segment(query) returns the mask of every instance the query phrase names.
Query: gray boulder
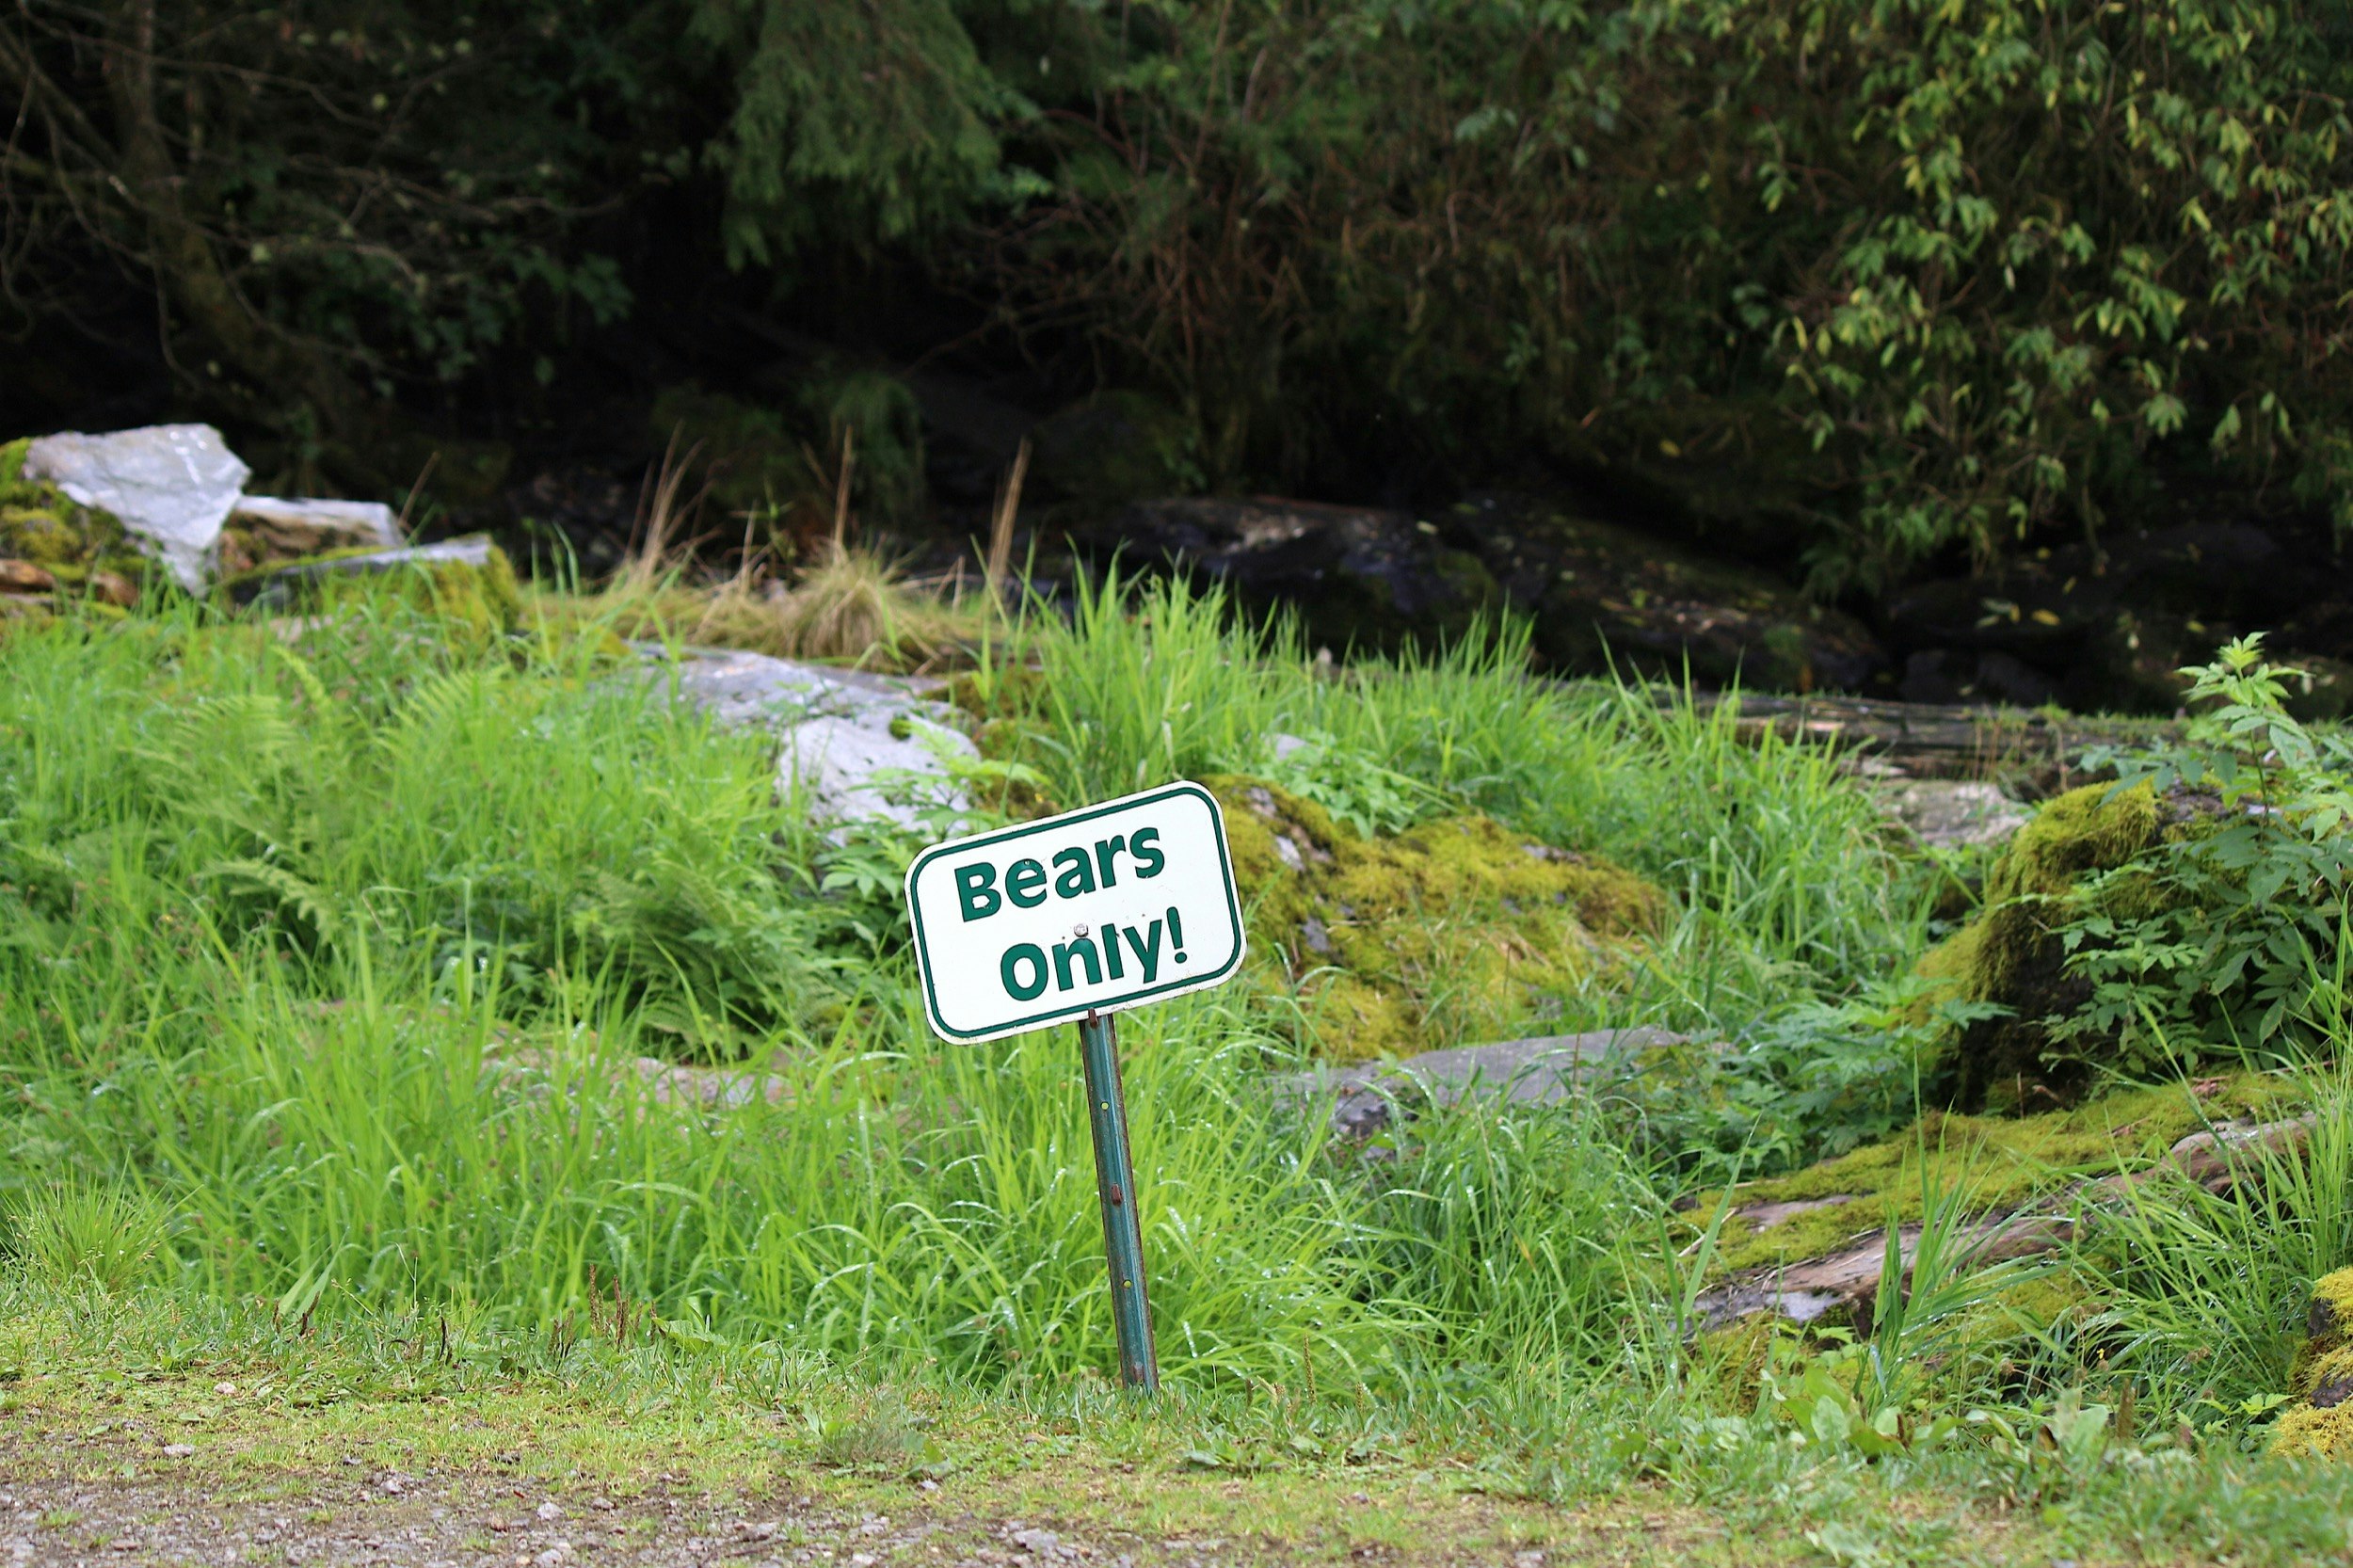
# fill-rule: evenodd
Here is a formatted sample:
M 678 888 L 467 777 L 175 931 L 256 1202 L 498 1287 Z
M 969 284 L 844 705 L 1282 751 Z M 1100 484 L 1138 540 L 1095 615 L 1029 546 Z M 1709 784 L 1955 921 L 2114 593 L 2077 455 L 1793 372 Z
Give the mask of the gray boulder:
M 914 682 L 860 672 L 823 667 L 749 652 L 714 651 L 691 654 L 673 668 L 678 693 L 724 726 L 766 728 L 779 735 L 779 786 L 802 789 L 815 817 L 834 823 L 878 819 L 920 831 L 926 807 L 968 810 L 969 802 L 953 778 L 947 758 L 979 760 L 972 741 L 954 725 L 954 710 L 924 696 Z
M 1604 1082 L 1616 1083 L 1683 1061 L 1692 1049 L 1711 1053 L 1715 1047 L 1694 1047 L 1689 1037 L 1662 1029 L 1644 1027 L 1539 1037 L 1427 1052 L 1392 1063 L 1369 1063 L 1295 1075 L 1284 1081 L 1286 1096 L 1303 1104 L 1329 1101 L 1332 1130 L 1343 1138 L 1365 1139 L 1385 1131 L 1397 1120 L 1399 1108 L 1421 1102 L 1447 1108 L 1475 1097 L 1489 1096 L 1529 1107 L 1558 1105 Z
M 26 477 L 52 482 L 72 501 L 113 514 L 141 549 L 163 564 L 184 590 L 200 593 L 210 576 L 216 541 L 251 472 L 209 424 L 158 425 L 99 435 L 66 432 L 30 441 L 22 470 Z
M 1875 791 L 1882 811 L 1910 830 L 1922 844 L 1933 848 L 1996 845 L 2006 840 L 2029 821 L 2033 814 L 1991 782 L 1950 779 L 1909 779 L 1880 784 Z

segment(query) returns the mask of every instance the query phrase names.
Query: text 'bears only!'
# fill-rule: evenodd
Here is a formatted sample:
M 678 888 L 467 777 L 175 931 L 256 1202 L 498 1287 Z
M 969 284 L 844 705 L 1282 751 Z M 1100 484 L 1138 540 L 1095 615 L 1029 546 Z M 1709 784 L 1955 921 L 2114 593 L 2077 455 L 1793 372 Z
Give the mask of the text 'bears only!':
M 909 870 L 908 891 L 935 1026 L 948 1038 L 981 1039 L 1057 1017 L 1114 1009 L 1222 980 L 1239 965 L 1243 936 L 1216 801 L 1196 785 L 1181 784 L 1021 826 L 934 846 Z
M 1050 896 L 1072 899 L 1117 885 L 1119 858 L 1125 854 L 1134 857 L 1133 874 L 1140 881 L 1158 877 L 1165 868 L 1165 856 L 1157 846 L 1159 830 L 1145 826 L 1132 836 L 1112 835 L 1087 847 L 1072 846 L 1055 853 Z M 1146 985 L 1156 981 L 1161 954 L 1162 920 L 1154 920 L 1145 934 L 1110 921 L 1092 934 L 1084 924 L 1076 928 L 1071 941 L 1054 946 L 1052 972 L 1062 991 L 1073 989 L 1073 962 L 1081 964 L 1092 981 L 1125 978 L 1121 938 L 1132 952 Z M 1049 898 L 1048 872 L 1037 859 L 1022 858 L 1006 868 L 1002 897 L 995 886 L 997 868 L 986 861 L 962 867 L 954 874 L 964 920 L 981 920 L 999 912 L 1007 898 L 1019 907 L 1037 907 Z M 1047 956 L 1036 944 L 1018 943 L 1005 951 L 1000 975 L 1010 997 L 1030 1001 L 1045 991 L 1048 976 Z M 1180 912 L 1172 904 L 1164 916 L 1173 964 L 1185 965 Z

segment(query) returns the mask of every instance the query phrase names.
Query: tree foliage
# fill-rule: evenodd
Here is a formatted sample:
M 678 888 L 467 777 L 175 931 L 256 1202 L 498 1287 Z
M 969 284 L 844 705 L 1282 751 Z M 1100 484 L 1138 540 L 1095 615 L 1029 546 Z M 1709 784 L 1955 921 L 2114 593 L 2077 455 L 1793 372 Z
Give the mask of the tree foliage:
M 0 277 L 23 315 L 72 309 L 88 294 L 84 266 L 108 264 L 154 293 L 176 367 L 215 403 L 354 439 L 379 428 L 378 408 L 407 382 L 453 382 L 474 373 L 527 322 L 558 333 L 571 312 L 609 320 L 630 303 L 616 262 L 580 243 L 581 222 L 639 178 L 630 123 L 665 86 L 639 56 L 653 14 L 617 4 L 470 6 L 451 0 L 330 0 L 261 8 L 200 0 L 112 0 L 86 6 L 23 0 L 0 26 L 0 75 L 20 102 L 17 136 L 5 155 L 8 197 Z
M 1108 378 L 1152 387 L 1184 413 L 1210 483 L 1320 484 L 1340 475 L 1457 476 L 1529 456 L 1674 489 L 1698 509 L 1769 515 L 1808 547 L 1817 586 L 1873 587 L 1941 553 L 1989 557 L 2040 533 L 2094 528 L 2166 469 L 2213 476 L 2353 519 L 2353 417 L 2344 353 L 2353 216 L 2353 31 L 2340 10 L 2271 0 L 1160 0 L 1111 7 L 1095 0 L 312 0 L 252 9 L 206 0 L 21 0 L 0 24 L 0 70 L 25 107 L 9 159 L 6 279 L 27 312 L 78 246 L 150 280 L 196 365 L 325 412 L 482 367 L 627 308 L 632 264 L 604 250 L 600 215 L 659 184 L 706 184 L 713 250 L 785 283 L 831 259 L 893 252 L 984 300 L 1033 344 L 1085 344 Z
M 733 113 L 707 154 L 726 177 L 730 202 L 725 233 L 731 259 L 766 264 L 826 236 L 902 238 L 936 231 L 991 193 L 1000 157 L 995 127 L 1023 107 L 1022 100 L 985 68 L 949 0 L 880 0 L 856 5 L 809 4 L 807 0 L 696 0 L 690 36 L 716 55 L 736 61 Z
M 1486 459 L 1509 442 L 1693 479 L 1721 471 L 1805 518 L 1822 584 L 1871 583 L 1949 546 L 1985 556 L 2041 527 L 2096 523 L 2158 448 L 2258 484 L 2281 481 L 2353 520 L 2344 310 L 2353 209 L 2343 29 L 2268 0 L 2176 0 L 2147 6 L 2004 0 L 1652 0 L 1621 7 L 1511 0 L 1208 0 L 1156 12 L 1166 25 L 1094 83 L 1091 113 L 1072 94 L 1034 143 L 1054 192 L 1008 222 L 1001 277 L 1015 296 L 1075 312 L 1193 401 L 1221 471 L 1298 460 L 1281 445 L 1370 428 Z

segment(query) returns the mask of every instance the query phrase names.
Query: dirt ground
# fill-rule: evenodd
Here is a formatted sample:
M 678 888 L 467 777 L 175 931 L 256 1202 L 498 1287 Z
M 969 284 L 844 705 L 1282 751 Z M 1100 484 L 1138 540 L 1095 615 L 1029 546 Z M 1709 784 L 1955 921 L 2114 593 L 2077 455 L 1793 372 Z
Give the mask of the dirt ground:
M 747 1509 L 655 1490 L 621 1499 L 592 1492 L 561 1496 L 483 1478 L 352 1469 L 349 1476 L 236 1489 L 191 1483 L 164 1470 L 128 1478 L 27 1474 L 20 1455 L 10 1453 L 11 1480 L 0 1489 L 0 1560 L 11 1564 L 235 1563 L 451 1565 L 550 1568 L 575 1563 L 680 1565 L 840 1563 L 857 1568 L 894 1563 L 1208 1562 L 1224 1542 L 1078 1537 L 1016 1521 L 920 1511 L 903 1516 L 824 1508 L 810 1496 L 776 1496 Z
M 1448 1495 L 1420 1498 L 1412 1506 L 1360 1491 L 1334 1495 L 1339 1519 L 1359 1512 L 1358 1525 L 1302 1520 L 1302 1531 L 1220 1533 L 1259 1511 L 1241 1482 L 1189 1481 L 1139 1511 L 1135 1528 L 1104 1520 L 1101 1479 L 1080 1463 L 1064 1479 L 1032 1476 L 1019 1488 L 974 1479 L 795 1486 L 789 1473 L 714 1490 L 680 1470 L 547 1479 L 530 1472 L 520 1452 L 487 1455 L 469 1467 L 385 1464 L 379 1450 L 400 1443 L 336 1423 L 353 1452 L 289 1464 L 278 1444 L 224 1446 L 213 1432 L 194 1441 L 148 1421 L 100 1421 L 67 1429 L 14 1414 L 0 1416 L 0 1568 L 80 1564 L 326 1564 L 537 1568 L 602 1563 L 687 1568 L 820 1563 L 872 1568 L 887 1565 L 1210 1564 L 1297 1561 L 1482 1562 L 1504 1568 L 1538 1568 L 1571 1557 L 1518 1542 L 1562 1520 L 1524 1517 L 1548 1512 Z M 1677 1560 L 1669 1543 L 1682 1532 L 1658 1518 L 1659 1533 L 1595 1521 L 1604 1538 L 1625 1531 L 1620 1549 L 1574 1561 Z M 1047 1501 L 1063 1487 L 1068 1508 L 1005 1507 Z

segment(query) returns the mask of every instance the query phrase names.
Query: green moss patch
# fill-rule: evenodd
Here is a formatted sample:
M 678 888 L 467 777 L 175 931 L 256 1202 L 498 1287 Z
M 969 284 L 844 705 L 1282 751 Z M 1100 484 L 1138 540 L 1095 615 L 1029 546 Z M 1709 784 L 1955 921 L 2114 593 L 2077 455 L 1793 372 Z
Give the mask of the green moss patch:
M 1955 1032 L 1944 1063 L 1958 1078 L 1958 1104 L 2018 1112 L 2071 1099 L 2095 1080 L 2100 1064 L 2080 1040 L 2064 1048 L 2052 1037 L 2050 1022 L 2080 1009 L 2090 995 L 2088 984 L 2069 972 L 2059 930 L 2075 912 L 2075 891 L 2087 878 L 2124 867 L 2164 843 L 2194 835 L 2212 819 L 2201 797 L 2181 793 L 2161 801 L 2146 784 L 2121 791 L 2099 783 L 2069 792 L 2045 804 L 1990 870 L 1979 916 L 1922 957 L 1917 973 L 1935 983 L 1929 1000 L 1996 1004 L 2009 1016 L 1979 1020 Z M 2111 879 L 2103 889 L 2104 912 L 2130 918 L 2153 913 L 2160 895 L 2155 878 Z
M 49 482 L 25 478 L 23 471 L 31 438 L 0 444 L 0 558 L 25 561 L 43 568 L 66 590 L 93 589 L 119 601 L 129 597 L 149 573 L 150 564 L 132 543 L 120 521 L 104 509 L 81 505 Z
M 2128 1089 L 2072 1108 L 2020 1118 L 1932 1112 L 1914 1128 L 1785 1176 L 1751 1183 L 1737 1190 L 1719 1238 L 1724 1272 L 1819 1257 L 1894 1220 L 1908 1224 L 1922 1218 L 1924 1186 L 1937 1192 L 1964 1192 L 1974 1214 L 2011 1210 L 2071 1183 L 2148 1166 L 2182 1138 L 2218 1119 L 2273 1114 L 2285 1093 L 2275 1080 L 2249 1073 L 2217 1082 L 2201 1096 L 2184 1085 Z M 1693 1223 L 1705 1225 L 1713 1211 L 1702 1211 Z
M 2315 1283 L 2308 1313 L 2309 1338 L 2296 1358 L 2289 1381 L 2297 1402 L 2284 1413 L 2275 1426 L 2269 1446 L 2271 1453 L 2286 1457 L 2332 1459 L 2353 1457 L 2353 1268 L 2331 1272 Z
M 1667 901 L 1652 885 L 1604 860 L 1529 840 L 1484 815 L 1460 815 L 1424 824 L 1394 838 L 1367 839 L 1336 823 L 1321 808 L 1257 779 L 1227 776 L 1206 781 L 1223 803 L 1236 872 L 1249 904 L 1253 971 L 1262 986 L 1295 996 L 1324 1056 L 1342 1062 L 1401 1056 L 1483 1038 L 1539 1032 L 1561 1009 L 1561 998 L 1604 975 L 1665 918 Z

